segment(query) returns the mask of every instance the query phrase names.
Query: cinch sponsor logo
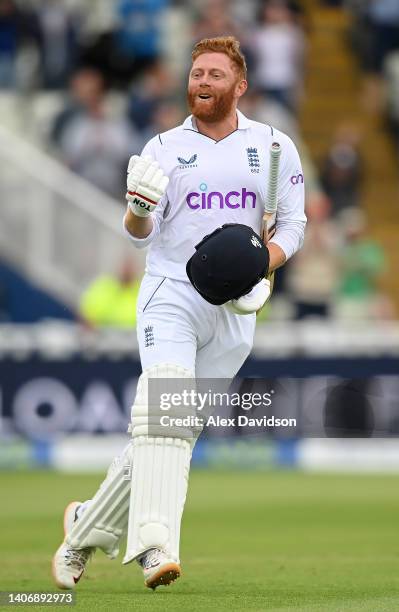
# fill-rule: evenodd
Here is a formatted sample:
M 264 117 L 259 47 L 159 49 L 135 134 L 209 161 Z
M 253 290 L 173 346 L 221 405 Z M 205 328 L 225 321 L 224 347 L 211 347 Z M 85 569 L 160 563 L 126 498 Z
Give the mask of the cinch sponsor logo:
M 186 198 L 187 204 L 191 210 L 218 208 L 222 209 L 226 207 L 231 209 L 246 208 L 256 208 L 256 194 L 253 192 L 248 190 L 244 187 L 239 191 L 232 190 L 226 194 L 216 191 L 207 192 L 207 186 L 204 182 L 199 185 L 200 192 L 190 192 Z
M 290 180 L 293 185 L 296 185 L 304 182 L 304 179 L 303 174 L 299 173 L 298 175 L 292 176 Z

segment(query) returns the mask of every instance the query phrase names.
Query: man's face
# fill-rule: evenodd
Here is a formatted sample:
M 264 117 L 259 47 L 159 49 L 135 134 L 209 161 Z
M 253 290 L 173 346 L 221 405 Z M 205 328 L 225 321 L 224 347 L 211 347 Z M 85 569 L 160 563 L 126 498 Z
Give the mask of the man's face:
M 211 123 L 223 120 L 235 106 L 239 97 L 245 92 L 247 85 L 246 81 L 240 78 L 230 58 L 224 53 L 211 52 L 200 55 L 194 62 L 189 75 L 187 98 L 191 113 L 198 119 Z

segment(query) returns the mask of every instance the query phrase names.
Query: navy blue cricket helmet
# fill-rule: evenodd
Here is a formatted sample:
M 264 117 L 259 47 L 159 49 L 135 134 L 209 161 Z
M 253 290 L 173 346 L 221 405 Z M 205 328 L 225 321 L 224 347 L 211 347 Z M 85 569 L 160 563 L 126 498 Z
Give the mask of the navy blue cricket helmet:
M 221 305 L 232 299 L 237 299 L 247 293 L 263 278 L 267 275 L 269 266 L 269 252 L 259 235 L 250 227 L 245 224 L 223 224 L 210 234 L 205 236 L 195 247 L 196 251 L 187 263 L 186 269 L 189 280 L 194 287 L 205 300 L 214 305 Z

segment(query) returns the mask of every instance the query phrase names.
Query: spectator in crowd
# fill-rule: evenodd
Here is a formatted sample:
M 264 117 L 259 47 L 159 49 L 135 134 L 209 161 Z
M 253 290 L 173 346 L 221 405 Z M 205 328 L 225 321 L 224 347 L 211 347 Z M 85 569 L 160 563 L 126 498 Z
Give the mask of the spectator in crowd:
M 145 70 L 141 78 L 135 81 L 131 89 L 128 104 L 128 116 L 136 130 L 143 131 L 151 129 L 158 106 L 165 100 L 170 98 L 176 90 L 177 84 L 173 76 L 163 62 L 157 61 Z
M 168 130 L 172 129 L 183 122 L 185 115 L 181 106 L 172 98 L 170 99 L 165 99 L 158 104 L 152 118 L 152 122 L 147 129 L 143 131 L 142 135 L 145 141 L 149 141 L 153 137 Z
M 80 304 L 80 315 L 82 322 L 90 327 L 136 327 L 136 307 L 140 281 L 135 264 L 130 257 L 125 257 L 121 262 L 116 276 L 106 275 L 98 277 L 91 283 L 82 296 Z
M 106 75 L 107 81 L 115 87 L 123 91 L 127 90 L 132 80 L 140 77 L 145 70 L 160 60 L 164 53 L 164 41 L 167 19 L 165 19 L 169 5 L 169 0 L 118 0 L 118 2 L 110 2 L 105 11 L 109 13 L 109 18 L 106 22 L 106 27 L 92 32 L 91 36 L 85 38 L 82 42 L 80 52 L 80 62 L 86 65 L 90 65 L 100 70 Z
M 286 281 L 286 287 L 290 296 L 296 307 L 296 319 L 302 319 L 309 317 L 326 317 L 330 315 L 330 308 L 337 283 L 338 265 L 338 253 L 339 241 L 336 227 L 330 216 L 331 206 L 329 199 L 319 191 L 307 199 L 306 212 L 308 220 L 305 243 L 297 257 L 287 266 Z
M 302 29 L 304 33 L 308 34 L 311 30 L 311 22 L 309 18 L 310 14 L 309 9 L 306 9 L 304 5 L 307 5 L 301 0 L 286 0 L 286 3 L 291 13 L 292 17 L 294 23 Z
M 399 50 L 396 50 L 387 55 L 384 65 L 384 73 L 386 88 L 386 101 L 387 103 L 386 110 L 388 122 L 389 132 L 392 136 L 396 155 L 399 157 Z
M 18 12 L 16 6 L 12 0 L 0 0 L 0 88 L 12 88 L 15 83 L 15 64 L 20 34 L 20 21 Z
M 351 13 L 351 17 L 349 34 L 349 38 L 352 49 L 359 62 L 361 69 L 367 72 L 371 70 L 372 63 L 371 38 L 371 27 L 367 11 L 368 5 L 362 0 L 346 0 L 345 5 L 346 9 Z
M 130 155 L 140 151 L 142 144 L 141 138 L 133 131 L 126 117 L 119 113 L 115 114 L 108 98 L 104 78 L 100 72 L 91 68 L 82 68 L 73 77 L 71 83 L 71 101 L 61 115 L 56 118 L 53 135 L 61 157 L 71 169 L 113 197 L 122 198 L 124 191 L 126 164 Z
M 18 53 L 22 45 L 26 38 L 30 37 L 34 38 L 37 31 L 35 24 L 34 16 L 28 13 L 27 10 L 19 8 L 14 0 L 0 0 L 0 89 L 11 89 L 15 87 L 17 83 L 16 65 Z
M 254 79 L 254 84 L 270 98 L 275 99 L 296 115 L 303 88 L 304 68 L 306 48 L 306 42 L 304 33 L 289 7 L 288 3 L 283 0 L 270 0 L 262 5 L 260 23 L 252 38 L 252 50 L 255 64 Z
M 321 179 L 322 185 L 332 204 L 332 214 L 336 215 L 346 208 L 356 207 L 359 202 L 359 198 L 362 180 L 362 161 L 359 149 L 360 133 L 356 126 L 348 121 L 339 125 L 334 136 L 332 143 L 324 160 L 321 170 Z
M 353 14 L 351 36 L 354 49 L 360 61 L 361 66 L 367 76 L 364 83 L 365 89 L 363 99 L 365 109 L 372 114 L 384 112 L 385 98 L 384 84 L 382 79 L 385 63 L 390 53 L 399 49 L 399 4 L 398 0 L 346 0 L 347 6 Z
M 245 3 L 240 0 L 230 0 L 229 5 L 231 12 L 232 19 L 237 23 L 247 29 L 253 29 L 254 25 L 256 21 L 257 15 L 259 8 L 259 0 L 246 0 Z M 241 39 L 241 36 L 237 37 Z
M 203 7 L 195 22 L 193 34 L 195 42 L 204 38 L 211 38 L 219 36 L 225 36 L 230 35 L 238 37 L 243 44 L 243 32 L 239 29 L 238 25 L 232 17 L 230 3 L 225 0 L 208 0 Z
M 250 43 L 251 35 L 254 25 L 247 16 L 251 14 L 251 6 L 245 3 L 245 15 L 242 14 L 235 3 L 230 0 L 208 0 L 205 4 L 201 2 L 199 14 L 194 22 L 193 34 L 194 42 L 198 41 L 205 38 L 210 38 L 220 36 L 232 35 L 239 39 L 242 48 L 245 55 L 248 72 L 251 73 L 254 62 L 252 47 Z M 241 2 L 241 10 L 243 5 Z
M 79 23 L 80 14 L 70 9 L 67 4 L 61 0 L 41 0 L 36 13 L 39 26 L 41 80 L 44 88 L 53 89 L 65 88 L 71 73 L 75 65 L 78 51 Z
M 338 283 L 335 310 L 335 316 L 342 318 L 358 319 L 381 318 L 382 314 L 384 318 L 391 318 L 389 312 L 390 308 L 386 296 L 382 295 L 378 287 L 378 282 L 386 266 L 385 256 L 382 247 L 375 241 L 367 236 L 367 224 L 364 212 L 357 208 L 355 209 L 347 209 L 341 217 L 340 224 L 344 239 L 344 244 L 339 253 L 339 264 L 340 274 Z
M 162 25 L 162 17 L 169 4 L 168 0 L 120 0 L 117 5 L 117 13 L 118 25 L 114 33 L 114 43 L 117 53 L 132 61 L 132 69 L 135 73 L 138 67 L 148 66 L 159 59 L 161 53 Z
M 384 61 L 388 53 L 399 48 L 399 4 L 398 0 L 370 0 L 368 4 L 368 14 L 372 29 L 372 43 L 374 70 L 379 74 L 382 72 Z

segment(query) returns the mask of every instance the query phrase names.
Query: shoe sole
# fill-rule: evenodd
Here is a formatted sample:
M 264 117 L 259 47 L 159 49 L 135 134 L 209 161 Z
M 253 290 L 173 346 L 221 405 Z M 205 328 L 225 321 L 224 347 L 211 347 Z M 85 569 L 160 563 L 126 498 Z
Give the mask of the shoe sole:
M 57 550 L 52 560 L 52 575 L 55 583 L 58 588 L 65 590 L 71 590 L 71 588 L 59 582 L 56 576 L 55 565 L 55 559 L 59 549 L 64 545 L 66 534 L 67 536 L 68 522 L 68 513 L 73 506 L 77 507 L 82 502 L 73 501 L 68 504 L 64 511 L 63 525 L 64 533 L 64 540 L 60 546 Z M 83 573 L 79 577 L 75 582 L 76 585 Z
M 181 569 L 179 565 L 175 563 L 169 563 L 164 566 L 153 576 L 145 581 L 145 585 L 153 590 L 154 590 L 159 586 L 166 586 L 170 584 L 180 577 L 181 573 Z

